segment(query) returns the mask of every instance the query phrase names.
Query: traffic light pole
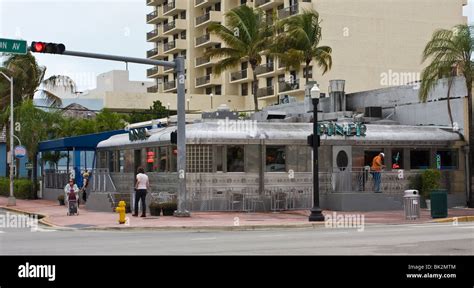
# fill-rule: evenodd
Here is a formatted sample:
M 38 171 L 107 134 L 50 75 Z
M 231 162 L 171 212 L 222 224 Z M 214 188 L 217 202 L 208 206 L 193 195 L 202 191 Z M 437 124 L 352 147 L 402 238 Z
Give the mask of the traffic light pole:
M 186 209 L 187 196 L 186 185 L 186 121 L 185 117 L 186 111 L 185 80 L 186 82 L 185 69 L 185 62 L 184 57 L 180 56 L 176 58 L 173 62 L 169 61 L 155 60 L 139 58 L 119 56 L 84 52 L 70 51 L 66 50 L 58 55 L 63 55 L 97 59 L 142 64 L 168 67 L 173 68 L 177 74 L 177 89 L 178 123 L 177 139 L 178 151 L 177 155 L 178 161 L 177 165 L 178 173 L 178 209 L 175 213 L 175 216 L 184 217 L 189 217 L 190 213 Z M 31 52 L 31 47 L 28 48 Z

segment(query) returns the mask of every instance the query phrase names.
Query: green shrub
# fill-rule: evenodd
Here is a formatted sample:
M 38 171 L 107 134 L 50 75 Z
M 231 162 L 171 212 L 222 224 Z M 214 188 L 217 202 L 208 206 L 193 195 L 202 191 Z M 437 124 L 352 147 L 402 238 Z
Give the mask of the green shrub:
M 16 198 L 21 199 L 34 199 L 35 197 L 34 193 L 32 193 L 32 189 L 33 183 L 31 180 L 25 179 L 15 179 L 14 182 L 14 194 Z M 2 196 L 6 196 L 6 197 L 10 195 L 9 180 L 8 178 L 0 178 L 0 195 Z
M 158 202 L 151 202 L 149 206 L 150 214 L 153 216 L 160 216 L 162 208 L 160 203 Z
M 177 203 L 175 202 L 165 202 L 160 204 L 163 212 L 163 216 L 172 216 L 175 210 L 177 210 Z
M 431 191 L 435 189 L 439 189 L 440 187 L 441 172 L 439 170 L 430 169 L 426 170 L 425 170 L 421 176 L 422 180 L 422 190 L 421 188 L 422 194 L 425 198 L 426 199 L 430 199 L 430 195 Z

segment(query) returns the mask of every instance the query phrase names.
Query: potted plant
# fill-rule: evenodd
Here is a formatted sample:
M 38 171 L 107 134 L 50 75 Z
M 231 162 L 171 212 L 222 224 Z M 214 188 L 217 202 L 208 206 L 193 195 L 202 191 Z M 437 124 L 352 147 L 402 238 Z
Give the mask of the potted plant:
M 163 212 L 163 216 L 173 216 L 175 210 L 176 212 L 177 208 L 177 203 L 175 202 L 163 202 L 165 203 L 161 203 L 161 207 Z
M 150 203 L 149 208 L 151 216 L 160 216 L 162 208 L 160 203 L 155 201 Z
M 430 194 L 432 190 L 439 189 L 440 187 L 441 172 L 438 170 L 430 169 L 423 171 L 422 178 L 422 193 L 425 199 L 426 205 L 428 210 L 432 209 L 431 208 Z
M 64 194 L 60 194 L 57 198 L 59 202 L 59 205 L 65 205 L 65 198 Z

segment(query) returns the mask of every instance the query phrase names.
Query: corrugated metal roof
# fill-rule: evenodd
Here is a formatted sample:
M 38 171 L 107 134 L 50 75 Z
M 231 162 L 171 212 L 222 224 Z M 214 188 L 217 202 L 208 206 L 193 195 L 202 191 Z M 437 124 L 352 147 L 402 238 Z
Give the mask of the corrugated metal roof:
M 252 122 L 220 121 L 218 122 L 207 122 L 191 124 L 187 125 L 186 135 L 187 143 L 199 143 L 205 140 L 212 143 L 212 140 L 220 141 L 245 140 L 257 140 L 262 139 L 306 141 L 308 135 L 312 133 L 313 126 L 312 123 L 270 123 Z M 394 125 L 377 125 L 367 124 L 366 137 L 338 136 L 322 136 L 320 139 L 330 141 L 352 140 L 373 141 L 433 141 L 437 142 L 456 141 L 462 140 L 458 133 L 445 130 L 437 127 Z M 111 137 L 107 140 L 100 142 L 97 147 L 102 148 L 135 145 L 151 145 L 155 143 L 165 142 L 170 140 L 170 133 L 176 129 L 176 127 L 169 127 L 150 130 L 151 136 L 146 140 L 130 142 L 128 134 L 116 135 Z

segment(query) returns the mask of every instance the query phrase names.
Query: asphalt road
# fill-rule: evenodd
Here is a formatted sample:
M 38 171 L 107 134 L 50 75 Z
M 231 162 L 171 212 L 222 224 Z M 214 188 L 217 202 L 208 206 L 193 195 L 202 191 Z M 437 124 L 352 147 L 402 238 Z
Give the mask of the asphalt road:
M 0 228 L 0 255 L 165 255 L 433 255 L 474 255 L 474 223 L 470 222 L 456 225 L 442 223 L 417 225 L 366 225 L 364 230 L 332 228 L 278 229 L 251 231 L 137 231 L 92 231 L 73 229 L 62 230 L 40 227 L 36 233 L 28 229 Z

